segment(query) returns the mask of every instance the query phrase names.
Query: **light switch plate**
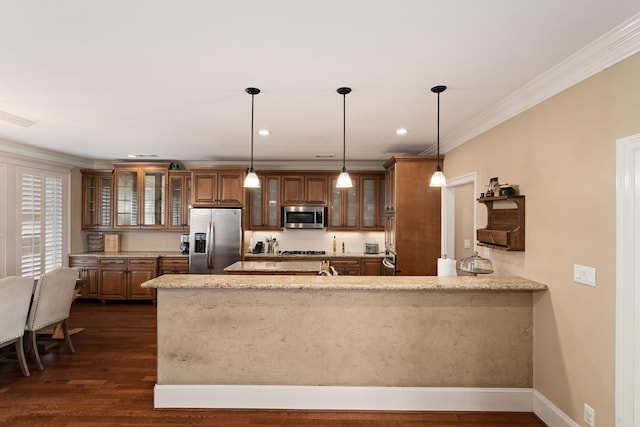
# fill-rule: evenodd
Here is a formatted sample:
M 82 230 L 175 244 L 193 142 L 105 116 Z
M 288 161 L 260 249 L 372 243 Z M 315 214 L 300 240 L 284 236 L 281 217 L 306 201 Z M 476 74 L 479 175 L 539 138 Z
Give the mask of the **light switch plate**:
M 470 239 L 465 239 L 464 242 L 464 248 L 466 249 L 470 249 L 471 247 L 471 243 Z
M 585 266 L 576 264 L 574 264 L 574 280 L 575 282 L 595 287 L 596 285 L 596 269 L 592 267 Z

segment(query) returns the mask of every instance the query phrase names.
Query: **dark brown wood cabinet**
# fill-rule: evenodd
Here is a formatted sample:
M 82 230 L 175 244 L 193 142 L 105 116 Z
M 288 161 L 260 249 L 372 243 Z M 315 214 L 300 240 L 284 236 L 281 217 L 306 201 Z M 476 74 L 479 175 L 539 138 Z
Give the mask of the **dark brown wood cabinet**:
M 399 275 L 437 275 L 437 259 L 440 255 L 441 241 L 441 188 L 429 187 L 430 178 L 436 167 L 436 156 L 395 156 L 385 163 L 387 187 L 385 213 L 387 217 L 385 221 L 385 244 L 397 253 L 397 267 Z
M 380 276 L 384 275 L 384 268 L 382 262 L 382 257 L 370 257 L 372 258 L 367 257 L 361 259 L 361 275 L 366 276 Z
M 325 172 L 324 174 L 284 175 L 281 178 L 281 206 L 294 205 L 318 205 L 323 206 L 327 204 L 328 192 L 328 176 Z
M 81 279 L 85 282 L 80 294 L 80 298 L 98 298 L 99 275 L 98 260 L 96 257 L 88 256 L 74 256 L 69 258 L 69 266 L 78 270 L 80 279 Z
M 498 197 L 479 198 L 478 201 L 486 206 L 488 216 L 487 219 L 487 226 L 477 230 L 477 235 L 478 245 L 506 251 L 525 251 L 525 196 L 500 196 Z
M 342 259 L 330 259 L 330 266 L 334 267 L 339 275 L 343 275 L 356 276 L 361 275 L 361 262 L 360 258 L 356 258 L 348 259 L 340 258 Z
M 363 231 L 383 231 L 385 226 L 386 181 L 384 172 L 362 175 L 358 176 L 359 186 L 359 229 Z
M 176 171 L 170 170 L 168 176 L 167 203 L 167 228 L 170 230 L 189 230 L 189 215 L 191 200 L 191 171 Z
M 236 168 L 222 169 L 203 168 L 201 169 L 192 169 L 192 207 L 243 207 L 244 203 L 244 189 L 243 185 L 245 173 L 245 169 Z
M 187 256 L 177 257 L 167 257 L 163 256 L 159 258 L 158 267 L 158 275 L 171 274 L 189 274 L 189 259 Z
M 82 230 L 94 230 L 109 229 L 113 227 L 112 217 L 113 195 L 113 171 L 89 170 L 82 170 Z
M 359 205 L 360 193 L 359 189 L 360 185 L 358 178 L 352 177 L 353 188 L 336 188 L 337 180 L 337 176 L 330 179 L 330 200 L 328 208 L 328 230 L 358 230 L 360 226 L 360 203 Z
M 169 163 L 123 163 L 114 165 L 114 224 L 116 229 L 138 229 L 142 228 L 153 229 L 166 228 L 166 182 Z
M 281 224 L 280 184 L 281 180 L 280 176 L 275 174 L 270 174 L 266 175 L 260 174 L 259 177 L 261 185 L 260 188 L 252 188 L 247 190 L 248 198 L 248 228 L 252 230 L 281 230 Z
M 132 258 L 124 257 L 106 257 L 99 259 L 99 285 L 98 298 L 102 300 L 155 300 L 155 289 L 147 289 L 140 286 L 142 283 L 155 277 L 157 273 L 157 257 Z

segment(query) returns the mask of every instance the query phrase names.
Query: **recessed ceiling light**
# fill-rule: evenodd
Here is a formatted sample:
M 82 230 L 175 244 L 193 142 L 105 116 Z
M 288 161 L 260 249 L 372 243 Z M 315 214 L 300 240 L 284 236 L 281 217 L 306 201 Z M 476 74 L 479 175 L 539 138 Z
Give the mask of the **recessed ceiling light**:
M 400 128 L 396 130 L 396 134 L 399 135 L 404 135 L 408 133 L 408 130 L 404 128 Z
M 266 136 L 270 134 L 270 131 L 266 129 L 263 129 L 259 130 L 258 134 L 262 136 Z

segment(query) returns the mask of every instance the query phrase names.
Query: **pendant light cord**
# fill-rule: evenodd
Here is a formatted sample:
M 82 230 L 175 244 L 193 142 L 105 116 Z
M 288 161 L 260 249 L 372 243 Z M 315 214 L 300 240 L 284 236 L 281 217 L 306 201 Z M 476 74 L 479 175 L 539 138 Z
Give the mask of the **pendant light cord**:
M 440 92 L 437 92 L 437 167 L 439 171 L 441 168 L 440 164 L 439 147 L 440 121 Z
M 344 172 L 346 169 L 346 93 L 343 93 L 343 167 L 342 171 Z
M 250 171 L 253 171 L 253 158 L 254 136 L 254 98 L 255 96 L 252 92 L 251 97 L 252 101 L 251 106 L 251 156 L 250 167 Z

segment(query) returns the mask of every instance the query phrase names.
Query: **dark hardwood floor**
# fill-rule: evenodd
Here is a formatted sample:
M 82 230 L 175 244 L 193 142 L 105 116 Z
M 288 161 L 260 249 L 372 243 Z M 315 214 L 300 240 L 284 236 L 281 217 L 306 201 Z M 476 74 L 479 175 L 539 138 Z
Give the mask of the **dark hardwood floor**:
M 0 425 L 23 426 L 89 426 L 164 425 L 249 426 L 342 426 L 353 427 L 428 426 L 438 427 L 451 426 L 473 427 L 492 426 L 517 426 L 538 427 L 545 426 L 534 415 L 526 413 L 389 412 L 273 411 L 205 410 L 153 410 L 153 389 L 156 378 L 156 325 L 155 307 L 150 303 L 109 303 L 104 306 L 97 302 L 78 301 L 73 305 L 69 324 L 71 328 L 84 327 L 84 331 L 73 336 L 76 353 L 70 354 L 62 343 L 43 355 L 44 371 L 38 371 L 28 354 L 31 377 L 22 377 L 19 366 L 11 349 L 0 349 Z

